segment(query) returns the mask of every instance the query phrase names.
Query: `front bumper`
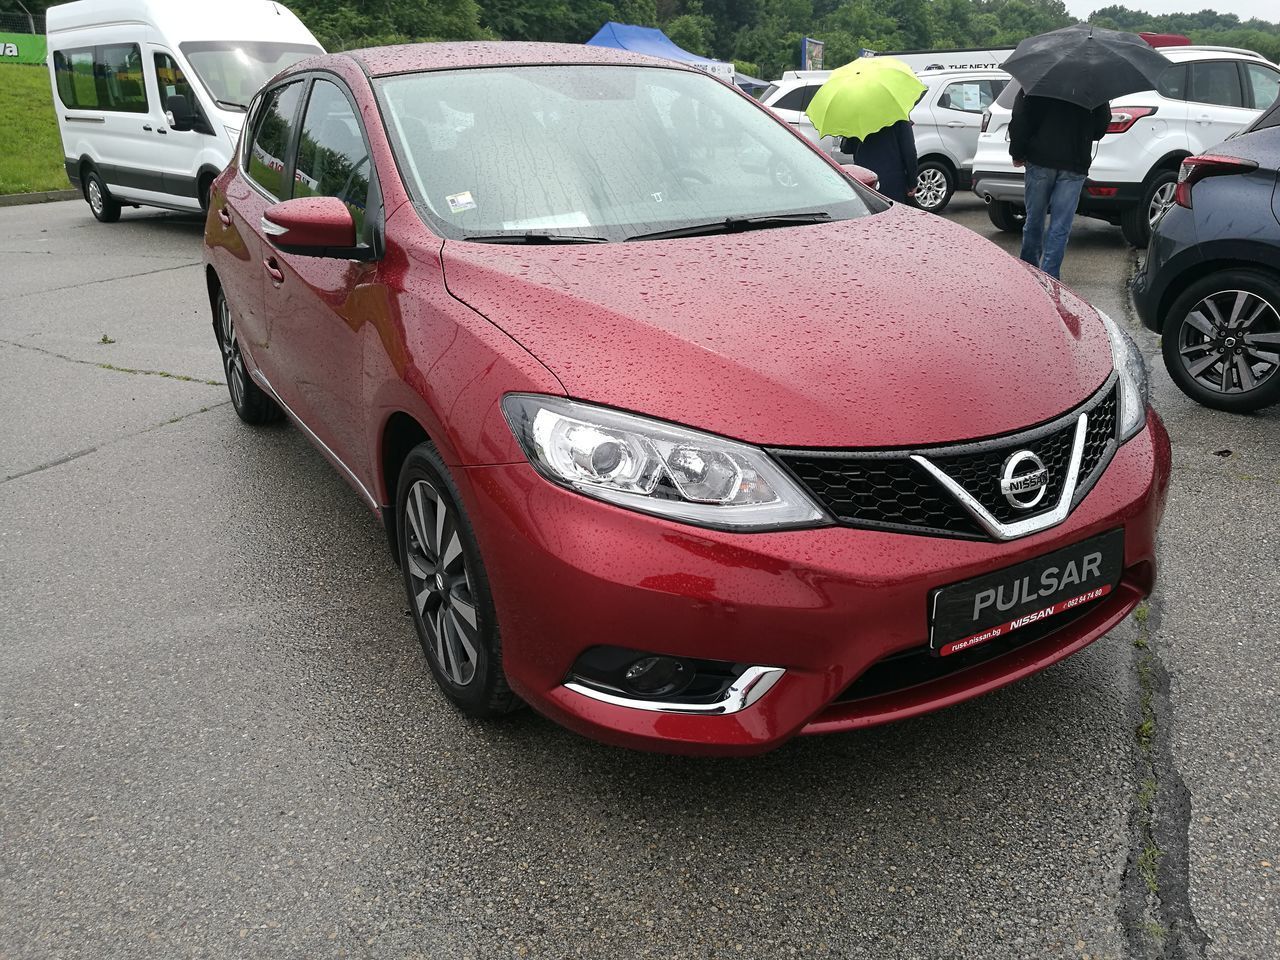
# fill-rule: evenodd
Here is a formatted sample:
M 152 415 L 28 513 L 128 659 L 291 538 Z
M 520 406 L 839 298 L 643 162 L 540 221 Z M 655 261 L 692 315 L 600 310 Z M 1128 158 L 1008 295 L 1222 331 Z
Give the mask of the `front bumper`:
M 501 632 L 504 666 L 512 688 L 539 712 L 586 735 L 618 745 L 676 753 L 753 754 L 774 748 L 797 734 L 848 730 L 899 719 L 963 701 L 1028 675 L 1082 648 L 1114 627 L 1151 590 L 1155 575 L 1154 543 L 1169 477 L 1169 438 L 1153 411 L 1143 432 L 1122 447 L 1088 496 L 1061 526 L 1011 543 L 980 542 L 835 527 L 804 531 L 734 534 L 694 528 L 608 506 L 551 485 L 526 464 L 469 468 L 458 478 L 485 560 Z M 1011 565 L 1122 525 L 1126 530 L 1124 572 L 1120 587 L 1083 616 L 1009 652 L 937 679 L 855 700 L 839 699 L 874 664 L 927 643 L 927 599 L 932 589 Z M 708 716 L 638 710 L 585 696 L 565 686 L 570 668 L 582 650 L 604 643 L 665 654 L 780 667 L 786 671 L 758 701 L 736 713 Z

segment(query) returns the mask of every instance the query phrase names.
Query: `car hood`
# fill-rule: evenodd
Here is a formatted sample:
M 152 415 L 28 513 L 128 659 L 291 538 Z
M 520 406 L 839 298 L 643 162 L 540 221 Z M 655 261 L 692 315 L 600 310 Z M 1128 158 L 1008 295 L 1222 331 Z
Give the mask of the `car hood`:
M 759 444 L 806 447 L 882 447 L 943 443 L 1001 434 L 1049 420 L 1086 400 L 1113 368 L 1108 336 L 1092 307 L 1060 285 L 966 229 L 900 205 L 878 215 L 827 224 L 673 240 L 565 246 L 491 245 L 446 241 L 443 252 L 448 290 L 511 336 L 556 374 L 571 397 L 623 408 Z

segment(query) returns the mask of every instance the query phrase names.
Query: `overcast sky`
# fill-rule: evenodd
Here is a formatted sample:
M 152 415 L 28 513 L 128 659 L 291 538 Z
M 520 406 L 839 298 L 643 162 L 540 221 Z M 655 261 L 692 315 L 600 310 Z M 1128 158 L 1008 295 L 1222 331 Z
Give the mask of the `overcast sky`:
M 1124 6 L 1154 14 L 1181 12 L 1194 12 L 1205 9 L 1214 9 L 1221 13 L 1233 13 L 1245 20 L 1255 17 L 1274 22 L 1280 21 L 1280 5 L 1274 0 L 1120 0 Z M 1066 0 L 1066 5 L 1071 13 L 1077 16 L 1086 17 L 1094 10 L 1110 5 L 1115 0 Z

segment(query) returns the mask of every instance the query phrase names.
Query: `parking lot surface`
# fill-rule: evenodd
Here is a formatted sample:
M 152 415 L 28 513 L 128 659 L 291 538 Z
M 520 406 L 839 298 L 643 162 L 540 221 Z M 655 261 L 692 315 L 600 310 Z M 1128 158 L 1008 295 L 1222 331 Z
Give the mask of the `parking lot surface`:
M 201 223 L 174 215 L 128 211 L 117 226 L 98 225 L 79 201 L 0 211 L 0 957 L 432 957 L 1264 957 L 1280 952 L 1280 643 L 1280 407 L 1248 418 L 1206 411 L 1183 398 L 1162 370 L 1156 338 L 1135 326 L 1125 288 L 1137 260 L 1113 227 L 1078 221 L 1063 280 L 1131 328 L 1151 363 L 1154 401 L 1174 437 L 1175 479 L 1162 535 L 1162 582 L 1143 616 L 1046 673 L 957 708 L 864 733 L 802 739 L 758 760 L 692 760 L 626 752 L 582 740 L 527 711 L 495 724 L 464 721 L 435 690 L 417 644 L 381 527 L 297 430 L 244 428 L 228 405 L 199 262 Z M 972 198 L 959 197 L 947 215 L 1012 250 Z

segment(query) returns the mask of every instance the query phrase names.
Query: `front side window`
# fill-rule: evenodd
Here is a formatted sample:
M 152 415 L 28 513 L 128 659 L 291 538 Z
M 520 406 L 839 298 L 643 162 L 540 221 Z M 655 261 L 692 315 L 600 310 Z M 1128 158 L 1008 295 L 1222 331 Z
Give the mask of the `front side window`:
M 444 236 L 461 238 L 536 231 L 612 240 L 738 218 L 785 214 L 819 214 L 835 220 L 864 216 L 884 207 L 794 136 L 784 123 L 712 78 L 690 71 L 652 67 L 565 65 L 427 72 L 383 78 L 375 82 L 402 173 L 423 217 Z
M 115 44 L 54 52 L 54 63 L 57 91 L 64 105 L 70 108 L 135 113 L 145 113 L 149 110 L 143 75 L 141 49 L 135 44 Z
M 356 236 L 363 237 L 370 189 L 371 161 L 361 128 L 349 101 L 340 88 L 328 80 L 316 80 L 310 96 L 298 148 L 293 197 L 330 196 L 342 200 L 351 213 L 356 225 Z
M 304 85 L 302 82 L 293 82 L 270 92 L 264 103 L 250 149 L 247 173 L 254 182 L 278 201 L 289 199 L 291 195 L 290 186 L 286 171 L 287 154 L 295 127 L 299 103 Z
M 1252 106 L 1256 109 L 1265 110 L 1270 108 L 1277 100 L 1280 95 L 1280 73 L 1273 69 L 1259 64 L 1250 63 L 1244 65 L 1248 90 L 1252 99 Z
M 177 95 L 184 96 L 194 112 L 198 103 L 193 87 L 176 61 L 169 53 L 156 53 L 154 59 L 157 83 L 162 105 L 167 104 L 169 97 Z
M 773 109 L 804 111 L 809 105 L 819 88 L 819 85 L 804 85 L 793 89 L 784 94 L 776 103 L 770 104 Z
M 323 50 L 313 45 L 260 42 L 200 41 L 180 43 L 180 50 L 213 100 L 220 106 L 230 110 L 245 111 L 256 91 L 278 73 L 308 57 L 322 54 Z
M 993 103 L 1003 88 L 1003 81 L 991 80 L 975 80 L 948 84 L 938 102 L 939 107 L 963 112 L 981 114 Z
M 1237 107 L 1244 107 L 1239 74 L 1235 61 L 1205 61 L 1190 64 L 1191 87 L 1189 100 L 1198 103 Z

